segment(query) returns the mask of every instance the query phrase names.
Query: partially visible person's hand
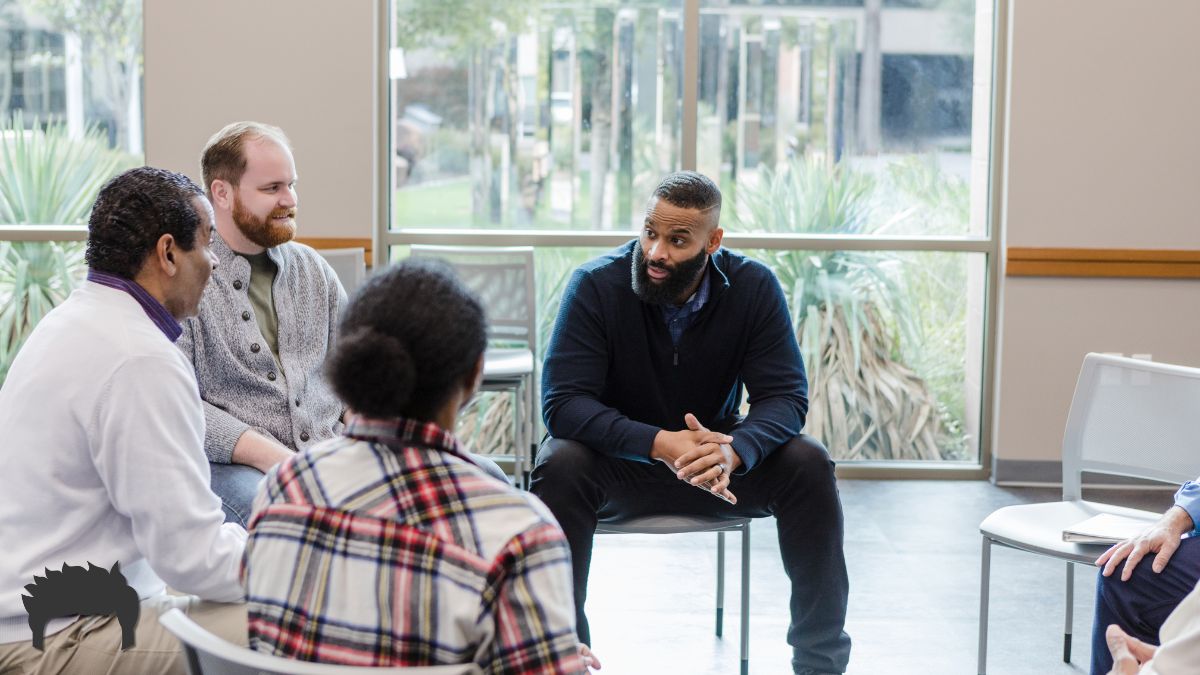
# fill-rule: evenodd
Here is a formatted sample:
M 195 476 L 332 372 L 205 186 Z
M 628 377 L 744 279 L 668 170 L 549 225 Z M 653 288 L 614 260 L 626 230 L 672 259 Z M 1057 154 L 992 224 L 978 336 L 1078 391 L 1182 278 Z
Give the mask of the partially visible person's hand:
M 1188 512 L 1177 506 L 1173 506 L 1154 524 L 1137 536 L 1114 545 L 1096 560 L 1096 564 L 1103 566 L 1102 574 L 1110 577 L 1120 562 L 1125 560 L 1120 579 L 1125 582 L 1130 578 L 1135 567 L 1149 553 L 1156 553 L 1151 569 L 1156 573 L 1161 572 L 1180 545 L 1181 537 L 1195 527 Z
M 289 448 L 271 437 L 251 428 L 246 430 L 238 439 L 231 457 L 231 463 L 248 465 L 252 466 L 265 474 L 276 464 L 292 456 L 294 452 Z
M 1152 659 L 1157 650 L 1155 646 L 1147 644 L 1127 634 L 1115 623 L 1107 627 L 1105 635 L 1107 644 L 1113 659 L 1113 667 L 1109 675 L 1136 675 L 1142 664 Z
M 703 486 L 736 504 L 736 497 L 728 489 L 731 473 L 743 463 L 730 444 L 733 438 L 728 442 L 715 442 L 701 444 L 678 457 L 673 464 L 679 479 L 689 481 L 692 485 Z M 693 414 L 689 413 L 685 415 L 685 421 L 690 431 L 706 434 L 710 433 Z
M 591 651 L 588 645 L 581 643 L 578 646 L 578 650 L 586 668 L 594 670 L 601 670 L 602 666 L 599 660 Z

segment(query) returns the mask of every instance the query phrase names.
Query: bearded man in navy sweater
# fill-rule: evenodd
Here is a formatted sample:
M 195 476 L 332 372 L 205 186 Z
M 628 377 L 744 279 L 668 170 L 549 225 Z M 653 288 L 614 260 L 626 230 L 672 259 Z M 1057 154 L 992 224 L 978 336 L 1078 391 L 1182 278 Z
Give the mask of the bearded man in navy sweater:
M 544 418 L 549 434 L 538 452 L 530 490 L 547 504 L 565 531 L 572 553 L 579 638 L 591 644 L 584 608 L 593 537 L 599 520 L 663 513 L 776 518 L 783 563 L 792 585 L 787 641 L 792 647 L 794 673 L 843 673 L 849 657 L 850 637 L 843 631 L 849 586 L 843 550 L 843 519 L 832 463 L 823 446 L 801 433 L 807 410 L 807 381 L 788 308 L 778 279 L 762 264 L 721 248 L 720 192 L 710 179 L 692 171 L 666 176 L 650 200 L 640 238 L 577 269 L 564 292 L 543 368 Z M 740 415 L 743 384 L 748 394 L 749 414 Z M 722 500 L 693 486 L 707 484 Z

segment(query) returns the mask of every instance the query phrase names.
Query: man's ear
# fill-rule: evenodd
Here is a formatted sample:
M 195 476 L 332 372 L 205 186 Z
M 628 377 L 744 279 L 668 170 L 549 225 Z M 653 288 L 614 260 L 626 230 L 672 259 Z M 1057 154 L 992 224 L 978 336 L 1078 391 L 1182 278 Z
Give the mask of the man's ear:
M 232 206 L 233 196 L 233 186 L 227 181 L 220 179 L 214 179 L 209 187 L 210 200 L 214 208 L 219 208 L 223 210 L 229 210 Z
M 723 240 L 723 230 L 719 227 L 715 227 L 709 235 L 709 238 L 705 248 L 706 252 L 711 255 L 719 249 Z
M 153 255 L 156 263 L 163 274 L 169 277 L 175 276 L 179 269 L 179 262 L 178 257 L 180 253 L 180 249 L 171 234 L 163 234 L 156 243 L 155 249 Z

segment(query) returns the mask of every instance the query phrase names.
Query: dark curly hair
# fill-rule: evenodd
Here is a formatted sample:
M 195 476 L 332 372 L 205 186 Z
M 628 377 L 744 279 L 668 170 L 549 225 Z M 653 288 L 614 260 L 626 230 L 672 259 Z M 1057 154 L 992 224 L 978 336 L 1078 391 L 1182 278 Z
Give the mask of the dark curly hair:
M 668 175 L 660 183 L 653 193 L 654 197 L 661 199 L 677 207 L 705 211 L 720 207 L 722 201 L 720 190 L 713 181 L 704 175 L 694 171 L 680 171 Z
M 355 293 L 339 326 L 337 342 L 325 363 L 326 374 L 336 393 L 352 410 L 371 417 L 388 419 L 400 416 L 429 422 L 468 376 L 486 347 L 486 315 L 478 298 L 458 278 L 452 268 L 442 260 L 410 257 L 373 277 Z
M 171 234 L 180 248 L 190 252 L 194 247 L 201 216 L 192 202 L 195 197 L 204 197 L 203 191 L 188 176 L 148 166 L 129 170 L 113 178 L 100 190 L 89 219 L 89 233 L 86 248 L 86 260 L 89 268 L 133 280 L 163 234 Z

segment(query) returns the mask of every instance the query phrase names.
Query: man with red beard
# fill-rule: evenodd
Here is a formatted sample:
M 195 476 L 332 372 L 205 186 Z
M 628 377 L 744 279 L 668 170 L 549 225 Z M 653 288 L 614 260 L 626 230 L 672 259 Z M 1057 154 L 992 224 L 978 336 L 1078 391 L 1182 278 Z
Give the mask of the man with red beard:
M 200 159 L 204 186 L 214 208 L 217 234 L 211 247 L 221 263 L 205 291 L 197 317 L 186 322 L 178 344 L 194 366 L 205 409 L 205 448 L 210 464 L 213 491 L 221 498 L 227 520 L 246 526 L 259 483 L 267 469 L 282 460 L 342 431 L 344 408 L 321 371 L 326 354 L 332 346 L 341 308 L 346 305 L 346 294 L 331 267 L 314 249 L 292 240 L 296 233 L 297 173 L 289 141 L 280 128 L 255 122 L 234 122 L 210 138 Z M 506 481 L 501 469 L 487 457 L 471 456 L 489 474 Z
M 825 449 L 801 433 L 808 407 L 806 375 L 783 290 L 772 272 L 761 263 L 721 247 L 720 192 L 710 178 L 686 170 L 665 177 L 651 197 L 639 238 L 576 269 L 563 293 L 558 317 L 546 352 L 543 371 L 544 418 L 549 435 L 539 449 L 530 490 L 547 505 L 564 530 L 571 548 L 579 638 L 591 644 L 585 606 L 593 536 L 599 520 L 667 513 L 736 517 L 776 517 L 783 564 L 792 586 L 787 640 L 793 651 L 792 672 L 807 675 L 844 672 L 852 643 L 844 630 L 849 584 L 843 550 L 843 520 L 832 463 Z M 748 415 L 740 414 L 744 386 L 749 402 Z
M 325 381 L 321 367 L 332 343 L 340 310 L 347 297 L 333 269 L 314 249 L 291 240 L 296 234 L 297 174 L 289 140 L 279 128 L 254 122 L 236 122 L 220 130 L 207 142 L 201 161 L 204 188 L 214 208 L 217 234 L 211 246 L 220 263 L 203 295 L 198 315 L 186 322 L 178 345 L 193 363 L 205 411 L 205 450 L 211 465 L 213 491 L 222 499 L 227 519 L 246 525 L 258 484 L 267 469 L 293 453 L 339 433 L 344 408 Z

